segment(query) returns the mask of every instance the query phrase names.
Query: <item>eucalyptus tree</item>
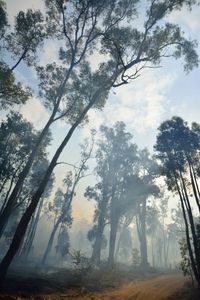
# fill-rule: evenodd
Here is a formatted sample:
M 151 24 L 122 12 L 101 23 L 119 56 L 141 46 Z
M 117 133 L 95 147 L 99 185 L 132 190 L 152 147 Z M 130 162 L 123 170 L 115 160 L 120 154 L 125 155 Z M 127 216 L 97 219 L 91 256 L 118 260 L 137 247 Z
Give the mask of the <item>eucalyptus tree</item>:
M 18 198 L 16 205 L 13 209 L 15 210 L 19 210 L 22 215 L 29 204 L 31 198 L 34 193 L 38 183 L 40 181 L 48 166 L 49 161 L 45 158 L 41 158 L 35 161 L 29 174 L 25 181 Z M 23 259 L 27 259 L 30 253 L 33 248 L 33 244 L 39 222 L 45 205 L 52 191 L 54 184 L 55 177 L 53 173 L 50 178 L 43 194 L 40 202 L 34 214 L 33 214 L 26 233 L 23 243 L 21 244 L 20 251 L 18 251 L 18 256 Z
M 6 5 L 4 1 L 0 1 L 0 13 L 1 17 L 0 30 L 1 37 L 0 44 L 1 61 L 0 70 L 0 102 L 1 108 L 6 109 L 13 106 L 15 104 L 24 104 L 32 94 L 30 87 L 25 87 L 21 82 L 17 82 L 14 71 L 22 61 L 30 66 L 34 64 L 37 56 L 38 48 L 43 44 L 44 40 L 47 36 L 46 24 L 44 17 L 40 11 L 34 11 L 28 8 L 27 12 L 20 11 L 15 18 L 14 25 L 12 26 L 8 23 L 8 19 L 6 11 Z M 14 61 L 12 67 L 10 61 Z
M 1 277 L 3 278 L 20 244 L 21 238 L 24 234 L 33 213 L 36 208 L 44 189 L 62 151 L 70 139 L 74 131 L 84 119 L 90 109 L 96 105 L 104 103 L 107 96 L 112 87 L 117 87 L 137 78 L 140 73 L 145 67 L 149 66 L 153 67 L 158 66 L 163 57 L 172 57 L 176 58 L 184 57 L 185 61 L 184 69 L 188 72 L 198 65 L 198 57 L 195 50 L 195 42 L 186 39 L 182 34 L 179 26 L 165 21 L 167 16 L 173 11 L 179 10 L 184 6 L 190 7 L 197 2 L 193 0 L 182 1 L 178 0 L 168 1 L 147 1 L 147 7 L 143 30 L 137 29 L 137 22 L 135 22 L 137 14 L 137 5 L 139 1 L 116 1 L 74 1 L 67 1 L 65 5 L 63 0 L 46 1 L 50 19 L 49 23 L 60 38 L 60 33 L 66 39 L 67 45 L 67 51 L 60 51 L 61 57 L 65 62 L 70 61 L 64 80 L 58 87 L 56 91 L 54 101 L 55 104 L 51 116 L 38 141 L 38 146 L 45 135 L 46 131 L 50 124 L 63 115 L 62 113 L 56 116 L 62 99 L 62 93 L 72 71 L 72 67 L 76 61 L 80 62 L 85 55 L 86 51 L 94 49 L 96 53 L 108 54 L 108 60 L 101 64 L 94 76 L 87 76 L 86 83 L 91 77 L 90 84 L 94 83 L 90 91 L 88 99 L 81 108 L 76 120 L 72 125 L 69 131 L 57 150 L 50 164 L 48 169 L 35 194 L 29 207 L 20 222 L 10 248 L 2 262 L 0 268 Z M 14 201 L 18 191 L 31 166 L 34 159 L 37 147 L 35 147 L 26 166 L 21 174 L 10 198 L 9 205 Z M 94 41 L 98 41 L 95 47 L 91 48 Z M 9 207 L 5 215 L 9 214 Z M 78 52 L 74 56 L 74 50 Z M 81 48 L 77 49 L 80 44 Z
M 10 214 L 10 208 L 16 200 L 17 195 L 30 169 L 36 155 L 37 150 L 48 131 L 50 126 L 59 119 L 64 118 L 66 122 L 72 124 L 71 128 L 65 143 L 68 141 L 76 127 L 84 120 L 88 110 L 92 107 L 100 108 L 104 105 L 106 97 L 114 79 L 111 73 L 117 68 L 116 55 L 114 61 L 111 59 L 106 65 L 102 64 L 100 71 L 93 74 L 91 73 L 89 60 L 92 54 L 101 56 L 112 51 L 104 42 L 110 37 L 113 30 L 119 26 L 122 26 L 123 21 L 135 14 L 136 1 L 124 1 L 123 6 L 120 1 L 89 1 L 66 1 L 58 0 L 50 1 L 46 0 L 46 23 L 42 28 L 42 33 L 44 26 L 48 36 L 57 40 L 57 57 L 54 58 L 60 61 L 58 65 L 54 62 L 43 66 L 36 66 L 39 83 L 39 95 L 48 109 L 50 116 L 39 137 L 37 143 L 30 154 L 28 162 L 22 171 L 10 196 L 7 204 L 0 220 L 0 231 Z M 28 62 L 32 63 L 33 55 L 26 54 Z M 20 30 L 27 31 L 24 23 Z M 111 75 L 111 83 L 105 84 Z M 21 46 L 20 42 L 16 46 L 16 51 Z
M 116 248 L 115 255 L 115 261 L 117 261 L 120 253 L 120 250 L 122 250 L 122 253 L 126 253 L 126 250 L 130 255 L 130 250 L 132 253 L 132 243 L 130 234 L 129 225 L 132 223 L 134 216 L 133 210 L 130 210 L 124 214 L 120 219 L 119 230 L 119 235 Z M 125 258 L 126 262 L 127 262 L 128 256 Z M 130 249 L 127 249 L 128 248 Z
M 47 259 L 49 255 L 51 252 L 53 245 L 55 236 L 60 226 L 62 227 L 64 225 L 70 227 L 72 223 L 71 209 L 71 205 L 69 203 L 71 198 L 72 178 L 71 179 L 72 175 L 71 173 L 66 175 L 66 179 L 65 177 L 64 183 L 66 186 L 66 191 L 65 193 L 59 188 L 56 193 L 54 199 L 53 203 L 49 205 L 49 211 L 54 214 L 54 218 L 53 227 L 48 241 L 47 246 L 43 255 L 42 262 L 44 264 L 46 264 Z
M 63 185 L 65 189 L 64 193 L 62 189 L 58 188 L 57 192 L 56 192 L 53 204 L 50 204 L 49 208 L 50 212 L 54 215 L 54 223 L 52 231 L 45 251 L 42 259 L 42 263 L 45 264 L 48 256 L 50 254 L 53 244 L 55 236 L 59 228 L 68 226 L 68 227 L 72 224 L 71 209 L 72 202 L 74 198 L 76 189 L 81 179 L 88 175 L 85 173 L 88 169 L 87 165 L 88 161 L 91 157 L 92 152 L 94 143 L 94 132 L 92 132 L 92 141 L 90 145 L 86 139 L 85 142 L 81 147 L 81 160 L 78 166 L 73 164 L 74 172 L 68 172 L 68 173 L 63 181 Z
M 140 244 L 141 265 L 144 269 L 148 267 L 149 263 L 148 264 L 147 241 L 146 229 L 147 207 L 147 203 L 148 199 L 152 196 L 156 197 L 159 196 L 159 189 L 155 182 L 156 177 L 158 177 L 158 168 L 156 163 L 154 159 L 150 155 L 147 149 L 139 150 L 138 156 L 139 158 L 138 163 L 140 180 L 141 179 L 145 188 L 145 189 L 141 191 L 141 195 L 140 196 L 141 200 L 138 206 L 138 212 L 136 216 L 136 220 L 138 236 Z
M 62 225 L 58 235 L 56 248 L 56 252 L 59 256 L 62 264 L 63 262 L 63 260 L 66 255 L 69 254 L 70 242 L 69 234 L 68 231 L 68 227 L 63 224 Z
M 11 111 L 7 116 L 6 120 L 1 122 L 0 129 L 0 174 L 1 184 L 0 188 L 1 194 L 1 208 L 0 217 L 6 205 L 14 185 L 17 180 L 20 173 L 24 166 L 25 166 L 29 156 L 29 153 L 34 146 L 36 142 L 39 132 L 34 129 L 31 123 L 27 121 L 18 113 Z M 28 204 L 28 200 L 34 192 L 35 188 L 45 171 L 48 165 L 46 148 L 49 144 L 51 139 L 51 134 L 49 132 L 38 150 L 37 156 L 32 169 L 30 170 L 29 175 L 26 179 L 22 187 L 19 191 L 15 202 L 11 208 L 11 212 L 23 202 L 23 198 Z M 3 232 L 3 227 L 0 235 L 1 236 Z M 43 171 L 41 175 L 41 170 Z
M 132 169 L 136 154 L 136 146 L 131 144 L 129 140 L 133 137 L 125 130 L 125 124 L 122 122 L 117 122 L 112 129 L 103 125 L 100 129 L 102 137 L 98 144 L 98 149 L 96 155 L 97 166 L 95 171 L 99 182 L 93 187 L 88 187 L 85 194 L 90 199 L 94 199 L 97 203 L 97 208 L 95 214 L 95 220 L 97 223 L 95 242 L 93 248 L 92 261 L 99 265 L 100 261 L 100 254 L 104 228 L 107 220 L 110 224 L 111 229 L 110 234 L 110 241 L 109 246 L 110 252 L 109 257 L 112 257 L 112 261 L 114 258 L 114 252 L 116 236 L 120 214 L 117 213 L 116 204 L 117 198 L 122 197 L 120 193 L 121 186 L 125 176 L 129 175 Z M 123 204 L 125 208 L 125 203 L 123 203 Z
M 155 267 L 156 265 L 156 260 L 155 245 L 155 241 L 157 237 L 158 227 L 159 229 L 160 224 L 159 217 L 159 213 L 158 209 L 155 204 L 154 205 L 148 206 L 147 206 L 146 225 L 146 232 L 147 236 L 149 236 L 151 240 L 151 250 L 152 266 Z
M 199 207 L 198 184 L 197 179 L 198 177 L 199 163 L 197 158 L 199 154 L 199 125 L 194 123 L 190 129 L 189 125 L 179 117 L 173 117 L 173 118 L 162 123 L 159 130 L 155 147 L 158 159 L 159 159 L 162 165 L 162 173 L 165 177 L 168 189 L 178 194 L 180 200 L 185 226 L 186 237 L 193 273 L 199 285 L 200 283 L 200 256 L 194 214 L 192 208 L 192 202 L 196 206 L 199 216 Z

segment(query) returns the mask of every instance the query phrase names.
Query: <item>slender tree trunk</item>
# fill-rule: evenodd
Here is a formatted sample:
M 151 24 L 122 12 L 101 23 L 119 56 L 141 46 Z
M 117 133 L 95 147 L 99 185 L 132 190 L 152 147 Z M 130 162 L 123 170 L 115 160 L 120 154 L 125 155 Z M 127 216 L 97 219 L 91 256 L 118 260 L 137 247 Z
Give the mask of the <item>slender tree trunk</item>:
M 198 276 L 199 280 L 198 282 L 200 285 L 200 254 L 199 250 L 198 241 L 196 233 L 196 229 L 195 227 L 193 215 L 192 210 L 188 196 L 188 195 L 184 180 L 182 175 L 180 171 L 180 175 L 183 188 L 184 195 L 183 196 L 185 197 L 183 197 L 185 201 L 187 209 L 188 216 L 189 218 L 191 231 L 192 235 L 194 250 L 196 261 Z
M 142 203 L 140 215 L 139 213 L 139 227 L 140 235 L 139 233 L 140 248 L 141 260 L 141 264 L 142 268 L 146 269 L 149 266 L 147 254 L 147 248 L 146 231 L 146 199 L 144 199 Z
M 5 185 L 8 180 L 7 176 L 3 181 L 1 186 L 0 189 L 0 194 L 1 194 Z
M 26 232 L 28 225 L 33 214 L 36 208 L 43 193 L 53 171 L 57 163 L 58 158 L 70 139 L 73 133 L 78 126 L 84 118 L 89 110 L 98 99 L 102 92 L 106 89 L 100 88 L 93 96 L 90 102 L 83 111 L 80 115 L 77 120 L 74 124 L 70 129 L 68 133 L 54 155 L 46 172 L 37 190 L 33 196 L 29 205 L 21 219 L 18 225 L 14 236 L 8 251 L 4 257 L 0 265 L 0 283 L 4 279 L 7 272 L 8 268 L 17 252 L 21 242 Z
M 107 202 L 105 200 L 104 202 L 101 209 L 98 220 L 97 231 L 95 242 L 93 248 L 92 254 L 91 261 L 98 266 L 100 264 L 101 254 L 101 250 L 102 240 L 105 223 L 105 215 L 107 206 Z
M 13 206 L 15 205 L 17 196 L 22 185 L 31 168 L 35 158 L 37 154 L 37 152 L 48 132 L 51 125 L 54 121 L 54 119 L 58 110 L 63 94 L 63 90 L 70 76 L 73 67 L 72 64 L 67 73 L 64 81 L 61 85 L 58 91 L 57 100 L 56 104 L 49 119 L 46 124 L 37 140 L 36 144 L 32 151 L 24 168 L 19 176 L 19 177 L 13 190 L 7 202 L 6 206 L 4 210 L 0 216 L 0 238 L 1 238 L 5 224 L 10 216 Z
M 51 233 L 47 246 L 42 259 L 42 264 L 45 265 L 46 263 L 47 258 L 50 253 L 52 249 L 53 244 L 55 235 L 58 228 L 60 224 L 61 220 L 59 217 L 55 224 Z
M 200 199 L 200 192 L 198 183 L 197 179 L 193 165 L 192 163 L 191 166 L 192 170 L 194 178 L 194 179 L 196 186 L 198 194 L 198 198 Z
M 1 209 L 0 214 L 2 213 L 7 203 L 7 200 L 13 185 L 15 177 L 15 175 L 13 175 L 11 179 L 9 187 L 7 191 L 4 199 L 3 202 Z
M 29 227 L 26 239 L 24 244 L 20 255 L 23 257 L 27 258 L 29 255 L 32 247 L 36 232 L 37 228 L 41 213 L 43 205 L 43 198 L 39 205 L 38 209 L 35 216 L 31 217 L 33 218 L 29 226 Z
M 120 248 L 121 244 L 122 237 L 125 231 L 125 227 L 123 227 L 119 235 L 119 239 L 118 240 L 116 249 L 115 254 L 115 260 L 117 263 Z
M 133 215 L 132 217 L 128 217 L 128 218 L 126 217 L 123 223 L 122 229 L 120 233 L 118 241 L 117 246 L 115 253 L 115 261 L 117 261 L 119 250 L 121 245 L 121 241 L 126 229 L 127 229 L 133 219 Z
M 103 182 L 103 189 L 102 202 L 100 206 L 100 211 L 98 219 L 97 230 L 97 232 L 95 242 L 93 248 L 91 259 L 94 264 L 98 265 L 100 264 L 101 254 L 101 250 L 103 233 L 105 225 L 105 219 L 106 211 L 109 199 L 108 198 L 107 190 L 106 186 L 107 184 L 104 179 Z
M 114 263 L 114 258 L 115 248 L 117 232 L 118 224 L 118 219 L 116 215 L 116 213 L 115 215 L 113 211 L 113 216 L 111 218 L 111 222 L 110 227 L 111 225 L 110 232 L 109 248 L 108 265 L 111 267 L 113 267 Z
M 162 222 L 163 224 L 162 225 L 163 229 L 162 227 L 163 241 L 163 252 L 164 264 L 163 264 L 166 269 L 167 267 L 167 249 L 166 240 L 165 225 L 164 216 Z
M 46 135 L 47 135 L 49 128 L 52 123 L 52 115 L 51 117 L 44 128 L 28 160 L 26 165 L 21 173 L 13 190 L 9 198 L 5 207 L 0 216 L 0 238 L 1 238 L 4 228 L 5 224 L 6 224 L 14 206 L 15 206 L 17 197 L 20 190 L 24 182 L 24 181 L 30 170 L 34 160 L 37 153 L 37 151 Z
M 184 199 L 180 188 L 176 178 L 176 175 L 174 175 L 175 180 L 177 189 L 181 203 L 182 210 L 183 214 L 184 222 L 185 222 L 186 238 L 189 254 L 192 267 L 192 269 L 196 280 L 200 285 L 200 280 L 197 267 L 196 266 L 195 259 L 194 257 L 192 248 L 190 238 L 189 227 L 186 213 L 187 209 L 186 204 L 184 204 Z
M 153 236 L 152 234 L 151 237 L 151 243 L 152 257 L 152 266 L 155 267 L 155 262 L 154 249 Z
M 199 211 L 200 213 L 200 201 L 197 188 L 198 184 L 197 183 L 197 179 L 195 182 L 195 175 L 193 171 L 190 162 L 189 165 L 190 175 L 192 186 L 193 192 L 195 197 L 196 203 Z

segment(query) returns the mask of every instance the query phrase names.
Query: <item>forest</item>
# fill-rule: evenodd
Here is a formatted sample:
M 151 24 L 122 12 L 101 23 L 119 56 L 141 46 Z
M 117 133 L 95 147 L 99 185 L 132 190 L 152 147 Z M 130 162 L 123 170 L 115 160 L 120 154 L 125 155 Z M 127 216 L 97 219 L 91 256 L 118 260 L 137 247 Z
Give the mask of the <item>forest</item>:
M 0 229 L 0 299 L 105 299 L 172 300 L 176 299 L 191 300 L 200 299 L 200 131 L 197 76 L 199 71 L 199 51 L 198 40 L 192 30 L 188 32 L 184 26 L 184 14 L 193 20 L 192 28 L 199 28 L 192 16 L 198 15 L 200 2 L 195 0 L 48 0 L 26 1 L 0 0 Z M 169 93 L 171 81 L 174 85 L 174 92 Z M 184 93 L 189 96 L 186 110 Z M 178 79 L 183 84 L 178 86 Z M 179 98 L 176 103 L 173 97 Z

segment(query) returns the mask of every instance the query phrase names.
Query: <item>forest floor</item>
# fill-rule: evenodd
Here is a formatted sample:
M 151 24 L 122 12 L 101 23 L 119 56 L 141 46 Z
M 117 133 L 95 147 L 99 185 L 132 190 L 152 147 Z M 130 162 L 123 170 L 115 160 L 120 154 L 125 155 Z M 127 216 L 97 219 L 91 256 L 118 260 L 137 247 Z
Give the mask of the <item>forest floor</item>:
M 156 273 L 152 274 L 135 274 L 135 273 L 116 270 L 108 271 L 95 271 L 85 274 L 81 274 L 76 271 L 65 270 L 63 269 L 58 272 L 44 273 L 40 271 L 26 270 L 22 272 L 20 271 L 11 271 L 7 279 L 1 288 L 0 299 L 13 300 L 29 299 L 30 300 L 55 300 L 64 299 L 93 300 L 135 300 L 200 300 L 200 294 L 197 290 L 192 288 L 190 282 L 179 273 L 165 274 L 160 274 Z

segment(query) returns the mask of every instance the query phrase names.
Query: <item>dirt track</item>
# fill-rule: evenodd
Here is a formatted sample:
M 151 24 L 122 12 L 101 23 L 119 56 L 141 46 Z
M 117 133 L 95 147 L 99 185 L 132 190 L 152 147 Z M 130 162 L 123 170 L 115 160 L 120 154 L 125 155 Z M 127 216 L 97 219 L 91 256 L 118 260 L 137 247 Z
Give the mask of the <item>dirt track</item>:
M 112 300 L 116 299 L 116 300 L 120 299 L 121 300 L 126 299 L 133 300 L 131 299 L 144 300 L 163 300 L 174 294 L 175 292 L 183 287 L 185 280 L 181 275 L 164 275 L 157 278 L 150 279 L 146 280 L 135 281 L 124 286 L 117 290 L 108 292 L 109 293 L 104 293 L 94 298 L 95 299 L 99 299 Z
M 11 296 L 7 294 L 0 295 L 0 299 L 15 299 L 22 300 L 20 299 L 54 300 L 66 299 L 89 300 L 153 300 L 166 300 L 177 292 L 183 288 L 184 284 L 187 280 L 180 274 L 174 274 L 172 275 L 162 275 L 158 277 L 151 278 L 132 281 L 123 285 L 118 288 L 114 288 L 109 290 L 105 290 L 101 292 L 89 292 L 86 288 L 82 287 L 64 289 L 63 292 L 52 292 L 48 294 L 39 293 L 34 295 L 34 296 L 29 293 L 25 295 L 20 294 L 16 298 L 16 294 Z M 195 299 L 193 298 L 186 298 L 181 296 L 177 299 Z M 172 299 L 176 299 L 176 295 L 175 298 Z M 98 284 L 98 282 L 95 283 Z
M 85 291 L 79 291 L 78 295 L 76 291 L 72 291 L 68 293 L 57 296 L 57 298 L 52 297 L 46 299 L 62 299 L 97 300 L 155 300 L 163 300 L 167 299 L 181 289 L 186 281 L 187 280 L 180 275 L 163 275 L 156 278 L 147 279 L 141 280 L 136 280 L 130 283 L 124 285 L 119 288 L 114 290 L 106 291 L 99 293 L 88 293 Z

